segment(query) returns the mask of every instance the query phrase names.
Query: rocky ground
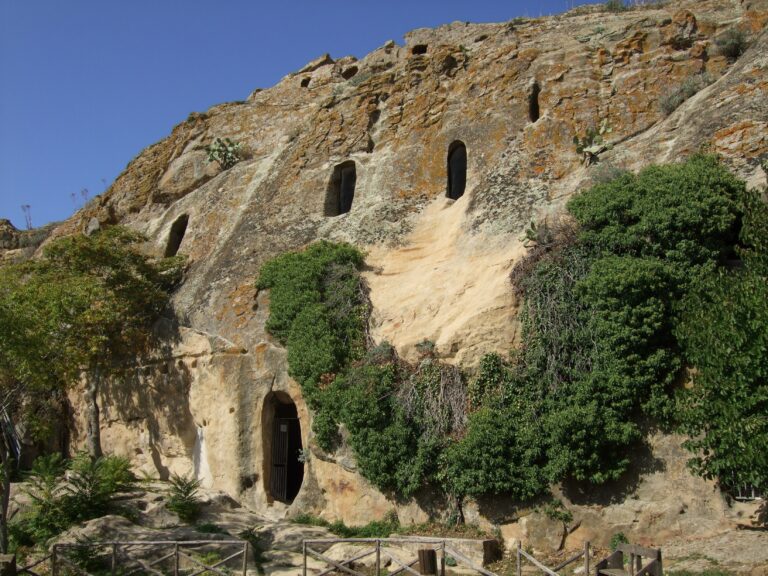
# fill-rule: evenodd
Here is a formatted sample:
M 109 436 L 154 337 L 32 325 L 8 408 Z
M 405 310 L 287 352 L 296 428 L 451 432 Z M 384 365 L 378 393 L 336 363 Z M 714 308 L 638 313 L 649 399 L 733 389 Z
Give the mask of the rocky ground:
M 194 546 L 194 556 L 201 558 L 226 557 L 238 548 L 223 541 L 248 540 L 250 547 L 248 575 L 301 575 L 303 567 L 302 541 L 339 538 L 326 527 L 303 525 L 284 520 L 270 520 L 247 509 L 222 492 L 204 491 L 201 500 L 201 514 L 194 525 L 182 523 L 176 514 L 167 509 L 167 485 L 160 482 L 142 483 L 138 491 L 121 499 L 120 504 L 135 512 L 131 519 L 118 515 L 110 515 L 90 521 L 72 528 L 54 540 L 58 543 L 133 541 L 218 541 L 223 543 Z M 723 575 L 768 576 L 768 530 L 743 529 L 692 540 L 681 539 L 663 547 L 664 569 L 670 573 L 711 574 L 715 571 Z M 499 550 L 503 557 L 494 559 L 485 542 L 485 559 L 480 531 L 476 534 L 461 534 L 465 538 L 449 538 L 448 543 L 470 560 L 501 575 L 514 574 L 516 570 L 514 550 Z M 347 543 L 324 543 L 311 546 L 332 560 L 341 561 L 358 555 L 365 548 Z M 396 562 L 386 558 L 389 554 L 402 561 L 416 559 L 416 550 L 425 545 L 409 544 L 382 548 L 382 566 L 391 571 L 397 568 Z M 552 567 L 571 555 L 573 551 L 565 551 L 540 560 Z M 310 557 L 307 566 L 311 574 L 318 574 L 329 567 L 322 562 Z M 373 570 L 374 555 L 357 560 L 355 568 L 364 571 Z M 448 574 L 477 574 L 459 561 L 457 566 L 448 566 Z M 583 564 L 577 562 L 562 573 L 568 576 L 584 574 Z M 606 549 L 594 548 L 592 552 L 592 566 L 610 552 Z M 25 507 L 23 495 L 18 490 L 12 510 Z M 131 552 L 147 560 L 152 559 L 152 552 L 133 548 Z M 234 575 L 241 569 L 241 559 L 236 559 L 227 565 Z M 426 538 L 439 538 L 438 532 L 433 525 L 422 535 Z M 532 564 L 525 564 L 522 571 L 528 574 L 540 573 Z M 31 554 L 21 564 L 27 564 L 34 560 L 37 555 Z

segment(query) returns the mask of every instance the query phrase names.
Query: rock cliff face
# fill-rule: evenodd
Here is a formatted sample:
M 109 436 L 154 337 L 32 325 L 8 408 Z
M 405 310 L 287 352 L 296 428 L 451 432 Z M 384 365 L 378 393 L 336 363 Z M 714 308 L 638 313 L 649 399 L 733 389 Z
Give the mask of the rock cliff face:
M 460 23 L 410 32 L 403 47 L 391 41 L 362 59 L 321 57 L 267 90 L 256 90 L 243 102 L 223 104 L 189 116 L 169 137 L 140 153 L 99 200 L 60 226 L 58 235 L 118 221 L 146 233 L 158 255 L 176 246 L 191 260 L 190 270 L 172 302 L 179 321 L 158 327 L 166 345 L 123 380 L 104 388 L 104 448 L 130 456 L 138 466 L 155 475 L 192 471 L 208 485 L 225 490 L 262 514 L 278 517 L 297 509 L 352 523 L 366 522 L 396 507 L 402 521 L 422 519 L 441 506 L 428 495 L 409 503 L 393 503 L 359 477 L 349 454 L 324 455 L 312 444 L 311 416 L 286 369 L 286 351 L 264 331 L 270 294 L 255 292 L 254 278 L 265 259 L 321 238 L 350 241 L 366 250 L 373 313 L 371 330 L 375 340 L 388 340 L 407 358 L 418 341 L 431 339 L 443 360 L 470 367 L 487 351 L 508 352 L 517 339 L 516 304 L 507 275 L 524 250 L 519 237 L 530 222 L 552 216 L 605 165 L 636 169 L 650 163 L 673 161 L 702 147 L 718 152 L 735 172 L 756 186 L 766 181 L 758 162 L 768 154 L 768 1 L 697 0 L 614 13 L 590 6 L 551 18 L 479 25 Z M 479 503 L 473 513 L 478 521 L 500 525 L 507 540 L 526 538 L 554 548 L 586 539 L 601 542 L 620 529 L 638 541 L 659 543 L 684 534 L 702 536 L 726 527 L 747 510 L 729 508 L 712 483 L 691 477 L 684 469 L 680 438 L 654 436 L 654 465 L 636 470 L 635 483 L 616 492 L 625 502 L 562 493 L 575 518 L 570 535 L 538 513 L 506 507 L 503 502 Z M 292 505 L 275 501 L 270 492 L 273 424 L 277 407 L 295 403 L 304 448 L 310 448 L 301 487 Z M 208 162 L 204 148 L 216 137 L 229 137 L 248 148 L 247 158 L 224 172 Z M 689 77 L 707 72 L 714 81 L 667 116 L 660 101 Z M 573 139 L 603 125 L 613 146 L 589 166 L 575 150 Z M 448 198 L 448 153 L 463 143 L 466 151 L 466 192 L 457 199 Z M 734 62 L 718 54 L 715 41 L 731 27 L 747 32 L 750 48 Z M 340 179 L 354 165 L 355 185 L 351 210 L 338 216 Z M 75 443 L 83 428 L 75 395 Z

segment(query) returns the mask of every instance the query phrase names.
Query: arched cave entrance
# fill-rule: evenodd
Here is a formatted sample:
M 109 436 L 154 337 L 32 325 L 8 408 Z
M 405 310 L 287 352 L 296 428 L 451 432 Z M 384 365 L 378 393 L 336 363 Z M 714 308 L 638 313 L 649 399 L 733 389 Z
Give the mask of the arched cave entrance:
M 350 160 L 335 166 L 328 187 L 325 204 L 324 216 L 337 216 L 349 212 L 353 202 L 356 183 L 356 167 L 355 162 Z
M 175 256 L 177 253 L 183 240 L 187 227 L 189 219 L 188 214 L 183 214 L 175 220 L 171 227 L 165 251 L 165 256 L 168 257 Z
M 265 398 L 262 415 L 262 427 L 264 466 L 263 475 L 267 494 L 270 501 L 275 500 L 289 504 L 293 502 L 302 484 L 304 473 L 304 465 L 300 458 L 302 449 L 301 426 L 296 406 L 288 394 L 281 392 L 272 392 Z
M 467 159 L 467 154 L 466 147 L 462 141 L 454 141 L 449 147 L 448 151 L 447 166 L 448 183 L 446 196 L 454 200 L 460 198 L 464 193 L 466 185 Z

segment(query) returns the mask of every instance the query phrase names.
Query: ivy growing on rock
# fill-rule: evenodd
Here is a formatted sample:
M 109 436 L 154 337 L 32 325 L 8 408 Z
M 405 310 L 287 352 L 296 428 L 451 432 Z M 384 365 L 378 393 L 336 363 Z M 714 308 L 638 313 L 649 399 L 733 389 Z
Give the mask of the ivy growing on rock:
M 409 496 L 425 484 L 431 475 L 439 440 L 436 434 L 422 434 L 427 425 L 420 410 L 407 412 L 408 405 L 397 396 L 412 376 L 420 373 L 399 360 L 391 347 L 385 344 L 369 348 L 366 335 L 369 307 L 365 290 L 359 272 L 363 264 L 363 254 L 348 244 L 335 244 L 323 241 L 311 245 L 304 251 L 284 254 L 266 263 L 261 270 L 256 287 L 271 290 L 270 311 L 267 327 L 288 349 L 289 374 L 301 385 L 306 400 L 315 413 L 313 425 L 317 443 L 323 450 L 332 451 L 339 442 L 339 429 L 342 424 L 349 433 L 360 471 L 378 488 L 403 496 Z M 430 378 L 441 378 L 439 371 Z
M 522 502 L 545 494 L 552 482 L 573 481 L 601 484 L 618 479 L 628 469 L 634 446 L 641 442 L 649 422 L 691 433 L 692 469 L 730 486 L 742 482 L 768 487 L 768 465 L 763 454 L 766 440 L 768 311 L 768 208 L 712 157 L 699 155 L 679 164 L 651 167 L 637 174 L 623 173 L 575 197 L 568 205 L 569 217 L 546 231 L 546 247 L 536 239 L 530 255 L 512 274 L 517 295 L 524 299 L 522 345 L 508 362 L 493 354 L 483 358 L 468 384 L 459 369 L 438 362 L 432 342 L 419 344 L 422 359 L 413 366 L 401 361 L 388 343 L 373 346 L 366 335 L 369 306 L 360 275 L 364 255 L 350 245 L 319 242 L 298 253 L 285 254 L 265 264 L 258 281 L 259 289 L 271 288 L 270 332 L 288 347 L 289 372 L 300 384 L 314 415 L 315 440 L 322 449 L 331 452 L 346 434 L 362 474 L 381 489 L 407 498 L 429 483 L 454 497 L 460 515 L 463 498 L 502 493 Z M 691 391 L 680 387 L 686 365 L 697 367 Z
M 748 438 L 765 441 L 759 419 L 727 441 L 729 414 L 738 413 L 748 420 L 764 407 L 760 346 L 766 329 L 763 261 L 766 250 L 764 235 L 768 221 L 765 205 L 713 157 L 700 155 L 680 164 L 650 167 L 637 175 L 627 174 L 596 186 L 571 200 L 568 207 L 580 228 L 576 240 L 546 255 L 518 281 L 518 288 L 525 297 L 523 347 L 519 362 L 529 386 L 538 389 L 549 481 L 569 479 L 599 483 L 617 479 L 627 469 L 632 446 L 641 441 L 643 423 L 652 420 L 667 426 L 678 424 L 697 438 L 689 442 L 694 470 L 729 483 L 729 478 L 766 482 L 753 468 L 762 466 L 759 458 L 735 460 L 736 443 L 749 443 Z M 685 365 L 694 365 L 698 371 L 691 391 L 680 391 L 676 403 L 673 392 Z M 738 351 L 748 374 L 725 375 L 733 353 Z M 716 382 L 730 382 L 730 394 L 720 405 L 707 395 L 719 396 Z M 726 266 L 741 254 L 747 269 L 735 272 Z M 747 403 L 742 402 L 749 393 L 755 394 Z

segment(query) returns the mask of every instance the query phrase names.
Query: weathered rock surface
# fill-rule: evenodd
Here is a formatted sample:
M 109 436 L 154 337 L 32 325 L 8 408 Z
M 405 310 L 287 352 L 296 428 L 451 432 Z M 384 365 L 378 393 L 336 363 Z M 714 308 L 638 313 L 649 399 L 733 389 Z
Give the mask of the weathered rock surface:
M 11 250 L 18 247 L 18 240 L 19 232 L 9 220 L 5 219 L 0 219 L 0 250 Z
M 730 532 L 707 538 L 669 542 L 664 549 L 664 559 L 665 569 L 680 571 L 703 572 L 709 570 L 717 570 L 752 576 L 765 576 L 768 572 L 768 532 L 743 530 Z
M 360 477 L 347 457 L 322 454 L 312 443 L 311 418 L 297 386 L 287 375 L 285 350 L 264 331 L 270 296 L 255 291 L 254 280 L 265 259 L 321 238 L 350 241 L 366 250 L 373 313 L 371 331 L 377 340 L 387 339 L 409 358 L 417 341 L 432 339 L 442 359 L 470 367 L 487 351 L 507 353 L 517 340 L 516 305 L 506 277 L 523 250 L 519 238 L 530 222 L 557 214 L 570 196 L 590 181 L 600 163 L 635 169 L 650 163 L 672 161 L 703 148 L 717 151 L 734 171 L 754 185 L 766 182 L 759 160 L 768 158 L 768 1 L 686 0 L 618 13 L 600 12 L 600 7 L 584 7 L 556 17 L 479 25 L 460 23 L 408 33 L 404 47 L 391 41 L 362 59 L 321 57 L 267 90 L 256 90 L 243 102 L 224 104 L 193 114 L 165 139 L 142 152 L 104 195 L 58 228 L 56 235 L 86 230 L 94 218 L 102 225 L 119 222 L 147 233 L 153 252 L 164 253 L 172 224 L 184 214 L 190 219 L 179 250 L 190 258 L 190 270 L 172 302 L 177 319 L 157 328 L 166 345 L 102 391 L 105 448 L 130 457 L 140 468 L 155 475 L 192 471 L 209 486 L 226 491 L 266 517 L 277 518 L 301 509 L 358 525 L 397 509 L 401 521 L 421 521 L 443 507 L 439 501 L 394 503 Z M 713 538 L 739 521 L 737 507 L 729 507 L 713 484 L 688 475 L 677 437 L 652 437 L 650 462 L 662 461 L 663 468 L 639 468 L 632 489 L 614 487 L 614 496 L 581 495 L 563 487 L 563 502 L 575 515 L 564 545 L 573 546 L 586 539 L 603 542 L 618 530 L 652 545 L 687 536 Z M 269 397 L 278 393 L 296 403 L 304 447 L 310 450 L 301 491 L 290 506 L 272 500 L 268 483 L 270 441 Z M 562 534 L 534 513 L 480 502 L 473 513 L 477 522 L 499 525 L 508 542 L 521 537 L 546 550 L 563 544 Z M 356 188 L 351 212 L 328 217 L 334 167 L 350 159 L 356 165 Z M 455 140 L 465 143 L 468 154 L 467 189 L 459 200 L 446 199 L 447 150 Z M 204 147 L 216 137 L 230 137 L 249 150 L 248 158 L 225 171 L 205 161 Z M 665 118 L 659 99 L 693 74 L 709 72 L 715 81 Z M 572 140 L 605 123 L 613 148 L 600 154 L 597 166 L 584 166 Z M 749 33 L 750 49 L 733 63 L 717 53 L 715 40 L 733 26 Z M 82 440 L 83 423 L 76 392 L 74 445 Z
M 670 541 L 691 538 L 698 540 L 712 538 L 727 532 L 735 526 L 749 527 L 756 524 L 756 504 L 728 502 L 713 483 L 692 475 L 685 465 L 687 457 L 682 445 L 683 437 L 656 433 L 648 438 L 648 451 L 638 455 L 632 468 L 620 482 L 597 489 L 582 490 L 577 486 L 558 486 L 554 492 L 574 518 L 567 524 L 547 516 L 543 508 L 529 509 L 506 508 L 498 502 L 489 503 L 487 511 L 482 502 L 478 513 L 499 526 L 507 549 L 513 549 L 519 541 L 531 544 L 537 552 L 548 555 L 563 549 L 580 549 L 586 541 L 597 547 L 607 548 L 613 535 L 622 531 L 631 542 L 651 546 L 658 546 Z

